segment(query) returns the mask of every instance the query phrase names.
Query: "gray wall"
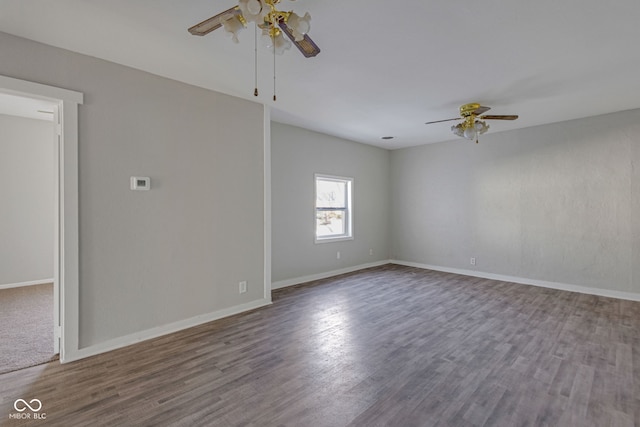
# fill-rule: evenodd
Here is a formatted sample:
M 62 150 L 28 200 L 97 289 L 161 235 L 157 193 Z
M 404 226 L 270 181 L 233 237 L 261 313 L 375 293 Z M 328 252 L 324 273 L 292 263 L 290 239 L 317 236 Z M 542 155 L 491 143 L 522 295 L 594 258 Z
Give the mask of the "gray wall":
M 640 292 L 640 140 L 640 109 L 614 114 L 483 136 L 478 145 L 461 140 L 393 151 L 391 155 L 391 256 L 399 260 L 451 268 L 464 269 L 617 291 Z M 470 266 L 470 257 L 477 257 L 477 266 Z
M 5 115 L 0 116 L 0 286 L 29 282 L 48 280 L 53 279 L 54 255 L 54 130 L 52 122 Z
M 272 171 L 272 280 L 276 286 L 279 281 L 313 275 L 388 259 L 388 243 L 389 151 L 278 123 L 272 123 L 271 141 Z M 314 177 L 315 173 L 353 177 L 354 240 L 314 244 Z M 341 251 L 341 259 L 336 259 L 337 251 Z M 368 253 L 373 248 L 373 256 Z
M 0 74 L 83 92 L 86 100 L 79 110 L 80 323 L 80 346 L 85 347 L 127 335 L 262 299 L 264 268 L 264 168 L 263 107 L 257 104 L 180 83 L 105 61 L 40 44 L 0 33 L 0 57 L 12 59 L 0 61 Z M 134 175 L 151 177 L 152 191 L 134 192 L 129 190 L 129 178 Z M 246 279 L 250 288 L 246 294 L 238 294 L 238 283 Z

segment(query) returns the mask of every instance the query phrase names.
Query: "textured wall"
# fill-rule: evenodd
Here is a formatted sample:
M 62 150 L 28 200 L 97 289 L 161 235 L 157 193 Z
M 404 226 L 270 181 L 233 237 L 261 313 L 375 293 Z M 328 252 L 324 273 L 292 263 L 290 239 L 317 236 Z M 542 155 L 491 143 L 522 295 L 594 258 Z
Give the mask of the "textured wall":
M 54 274 L 54 140 L 53 122 L 4 115 L 0 116 L 0 285 L 5 285 L 53 279 Z
M 86 347 L 131 334 L 262 299 L 264 272 L 264 166 L 263 109 L 261 105 L 195 87 L 108 62 L 0 33 L 0 74 L 83 92 L 86 100 L 79 110 L 80 346 Z M 129 189 L 129 177 L 151 176 L 151 192 L 134 192 Z M 238 294 L 238 283 L 247 279 L 250 288 L 246 294 Z
M 318 274 L 387 259 L 388 237 L 389 153 L 385 150 L 278 123 L 272 123 L 272 282 Z M 315 173 L 353 177 L 354 240 L 337 242 L 314 243 Z M 336 251 L 341 251 L 341 259 L 336 259 Z
M 638 167 L 640 160 L 640 109 L 619 113 L 501 133 L 484 135 L 478 145 L 461 139 L 442 143 L 398 150 L 391 153 L 391 185 L 392 225 L 391 256 L 400 260 L 460 269 L 469 269 L 524 278 L 628 292 L 640 292 L 640 192 Z M 470 266 L 470 257 L 476 257 L 477 266 Z

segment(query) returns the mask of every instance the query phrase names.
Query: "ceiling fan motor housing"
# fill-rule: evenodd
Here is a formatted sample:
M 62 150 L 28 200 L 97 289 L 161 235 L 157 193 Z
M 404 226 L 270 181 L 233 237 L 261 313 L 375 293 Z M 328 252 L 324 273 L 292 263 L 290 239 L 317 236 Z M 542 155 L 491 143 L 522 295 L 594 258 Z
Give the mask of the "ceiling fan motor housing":
M 462 117 L 467 117 L 475 113 L 481 106 L 480 104 L 476 103 L 470 103 L 468 104 L 462 105 L 459 110 Z

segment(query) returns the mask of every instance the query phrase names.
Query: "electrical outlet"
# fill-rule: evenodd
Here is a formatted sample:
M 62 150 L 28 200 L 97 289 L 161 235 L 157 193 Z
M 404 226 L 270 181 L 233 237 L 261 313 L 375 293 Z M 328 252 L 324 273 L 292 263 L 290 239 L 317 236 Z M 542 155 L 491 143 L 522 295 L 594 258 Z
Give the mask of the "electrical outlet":
M 471 257 L 470 260 L 470 264 L 474 266 L 476 265 L 476 259 L 475 257 Z
M 341 258 L 341 254 L 340 251 L 338 251 L 336 257 L 336 259 L 340 259 Z
M 248 292 L 247 291 L 247 281 L 242 281 L 240 282 L 239 283 L 239 292 L 240 294 Z

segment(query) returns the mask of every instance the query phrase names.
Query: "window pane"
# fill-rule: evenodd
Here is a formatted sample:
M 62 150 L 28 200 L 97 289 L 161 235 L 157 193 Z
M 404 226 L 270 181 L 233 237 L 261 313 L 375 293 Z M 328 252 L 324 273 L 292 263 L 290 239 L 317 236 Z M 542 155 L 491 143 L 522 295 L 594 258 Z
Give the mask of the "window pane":
M 316 198 L 315 203 L 315 243 L 328 242 L 336 240 L 344 240 L 353 238 L 352 231 L 352 193 L 352 178 L 333 176 L 323 176 L 319 174 L 315 174 L 315 194 Z
M 342 210 L 324 210 L 322 211 L 316 211 L 316 235 L 318 238 L 336 235 L 342 235 L 346 234 L 345 212 Z
M 316 207 L 331 208 L 346 208 L 346 183 L 338 181 L 317 179 L 316 184 Z

